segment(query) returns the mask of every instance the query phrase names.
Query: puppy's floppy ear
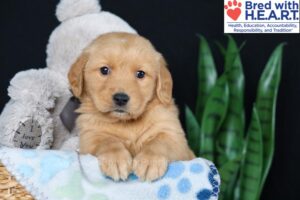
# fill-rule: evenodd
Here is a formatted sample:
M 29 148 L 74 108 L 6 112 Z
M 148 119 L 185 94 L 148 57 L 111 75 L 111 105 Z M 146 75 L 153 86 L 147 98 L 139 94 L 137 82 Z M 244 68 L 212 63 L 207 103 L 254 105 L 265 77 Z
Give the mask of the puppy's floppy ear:
M 156 90 L 157 96 L 161 103 L 165 104 L 166 105 L 171 103 L 172 99 L 172 93 L 173 83 L 171 75 L 167 67 L 167 65 L 165 60 L 160 54 L 159 60 L 160 68 L 157 81 L 157 86 Z
M 88 60 L 88 54 L 86 53 L 82 53 L 81 55 L 71 67 L 71 68 L 68 74 L 68 77 L 72 92 L 75 97 L 80 98 L 82 94 L 83 90 L 83 81 L 84 83 L 83 77 L 84 73 L 83 72 L 86 64 Z

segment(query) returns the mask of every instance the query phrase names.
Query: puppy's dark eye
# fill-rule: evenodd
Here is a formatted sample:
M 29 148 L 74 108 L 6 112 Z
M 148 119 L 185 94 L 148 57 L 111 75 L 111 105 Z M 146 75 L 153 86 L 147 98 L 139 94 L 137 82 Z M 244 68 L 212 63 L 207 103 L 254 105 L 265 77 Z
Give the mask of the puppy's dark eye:
M 108 75 L 110 73 L 110 69 L 106 66 L 104 66 L 100 68 L 100 71 L 102 75 Z
M 145 74 L 145 72 L 143 71 L 137 71 L 136 73 L 136 77 L 140 79 L 144 78 Z

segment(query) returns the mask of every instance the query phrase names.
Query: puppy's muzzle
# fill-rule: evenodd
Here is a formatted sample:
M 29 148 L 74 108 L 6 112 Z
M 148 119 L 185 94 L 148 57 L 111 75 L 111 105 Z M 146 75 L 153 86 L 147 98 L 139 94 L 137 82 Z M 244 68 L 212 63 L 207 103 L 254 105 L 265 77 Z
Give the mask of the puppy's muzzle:
M 113 95 L 113 99 L 114 103 L 118 106 L 124 106 L 128 103 L 129 99 L 130 99 L 128 95 L 124 93 L 117 93 Z

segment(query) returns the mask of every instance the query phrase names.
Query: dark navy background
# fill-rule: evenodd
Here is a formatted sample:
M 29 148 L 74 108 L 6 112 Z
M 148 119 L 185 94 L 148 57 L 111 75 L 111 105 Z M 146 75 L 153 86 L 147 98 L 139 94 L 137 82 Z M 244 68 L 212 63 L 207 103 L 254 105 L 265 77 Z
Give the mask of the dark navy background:
M 222 60 L 214 41 L 218 40 L 225 44 L 226 38 L 223 33 L 223 2 L 219 0 L 188 0 L 101 0 L 103 10 L 108 10 L 118 15 L 127 21 L 142 35 L 150 39 L 167 60 L 174 80 L 174 96 L 182 112 L 184 104 L 194 107 L 195 103 L 197 82 L 196 71 L 198 44 L 197 33 L 201 33 L 208 38 L 215 54 L 219 72 L 222 72 Z M 264 66 L 270 54 L 277 44 L 284 42 L 288 43 L 284 51 L 282 75 L 282 81 L 279 94 L 277 110 L 276 139 L 276 149 L 274 162 L 264 190 L 262 199 L 299 199 L 299 193 L 298 184 L 300 180 L 299 148 L 300 134 L 299 128 L 300 122 L 300 58 L 299 54 L 300 46 L 300 34 L 278 34 L 274 35 L 252 34 L 239 34 L 234 36 L 240 44 L 246 40 L 246 45 L 242 51 L 242 57 L 246 79 L 246 93 L 245 98 L 248 118 L 250 113 L 252 105 L 256 92 L 257 83 Z M 58 0 L 7 0 L 0 3 L 0 111 L 9 99 L 6 90 L 10 80 L 16 72 L 32 68 L 40 68 L 45 67 L 45 49 L 49 35 L 58 24 L 57 20 L 54 15 Z

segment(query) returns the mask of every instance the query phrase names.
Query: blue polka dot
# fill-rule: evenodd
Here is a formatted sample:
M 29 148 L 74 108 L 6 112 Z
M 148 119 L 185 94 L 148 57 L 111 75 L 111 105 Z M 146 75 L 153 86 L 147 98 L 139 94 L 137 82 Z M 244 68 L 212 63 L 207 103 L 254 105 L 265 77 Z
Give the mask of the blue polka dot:
M 25 178 L 29 178 L 33 175 L 34 171 L 34 170 L 31 166 L 27 165 L 21 165 L 17 167 L 17 171 L 19 171 L 19 173 L 23 175 Z
M 138 180 L 138 177 L 134 174 L 130 174 L 128 177 L 128 179 L 129 181 Z
M 22 152 L 22 156 L 26 158 L 32 158 L 37 157 L 38 154 L 37 153 L 35 150 L 23 150 Z
M 171 163 L 168 167 L 168 169 L 164 177 L 167 178 L 176 178 L 178 177 L 183 173 L 184 169 L 184 165 L 180 162 L 174 162 L 176 163 Z
M 218 173 L 217 169 L 213 169 L 211 170 L 214 175 L 217 175 Z
M 197 163 L 193 163 L 190 167 L 190 171 L 194 173 L 199 173 L 203 172 L 203 166 L 201 164 Z
M 218 181 L 214 180 L 212 183 L 213 186 L 219 186 L 219 185 Z
M 214 165 L 210 165 L 211 172 L 215 175 L 219 174 L 218 173 L 218 170 L 217 169 Z
M 211 190 L 205 189 L 201 190 L 201 191 L 197 193 L 197 199 L 200 200 L 209 200 L 212 194 Z
M 52 179 L 56 174 L 63 170 L 68 168 L 71 164 L 73 162 L 73 158 L 72 157 L 62 156 L 59 155 L 54 153 L 48 153 L 47 155 L 43 157 L 40 164 L 41 168 L 41 173 L 40 182 L 42 183 L 46 183 Z
M 209 183 L 210 181 L 211 185 L 213 185 L 214 181 L 215 183 L 214 174 L 210 173 L 208 175 Z
M 161 199 L 167 199 L 170 195 L 170 187 L 167 185 L 162 185 L 159 189 L 157 195 L 158 198 Z
M 214 187 L 213 190 L 214 193 L 218 193 L 219 192 L 219 188 L 218 187 Z
M 191 181 L 190 183 L 189 179 L 185 178 L 183 178 L 178 182 L 177 186 L 177 190 L 178 188 L 179 192 L 184 193 L 186 193 L 190 191 L 191 187 Z

